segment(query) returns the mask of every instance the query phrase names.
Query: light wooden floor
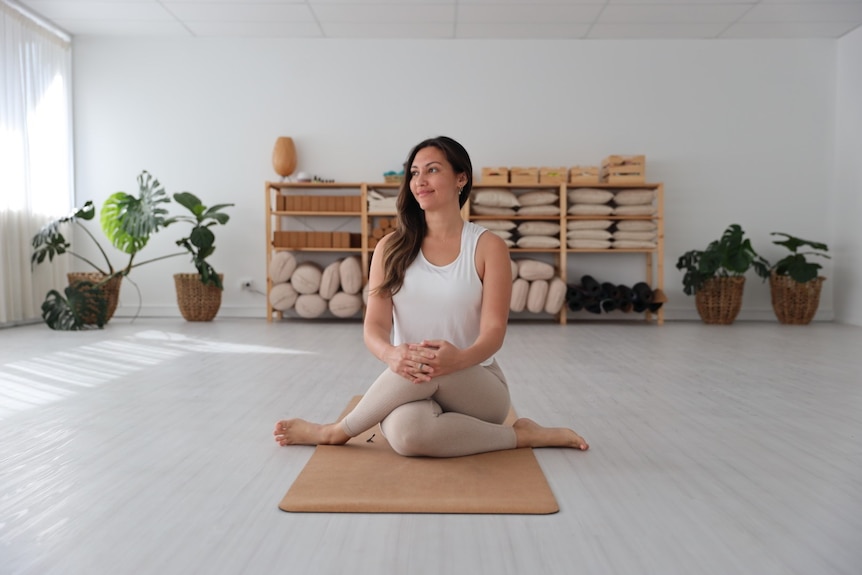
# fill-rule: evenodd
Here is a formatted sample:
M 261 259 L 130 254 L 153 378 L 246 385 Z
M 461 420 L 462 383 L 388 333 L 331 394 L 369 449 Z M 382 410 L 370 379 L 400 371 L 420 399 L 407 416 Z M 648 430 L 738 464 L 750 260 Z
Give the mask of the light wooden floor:
M 208 325 L 172 320 L 116 320 L 104 331 L 59 334 L 39 325 L 0 330 L 0 573 L 7 574 L 443 574 L 737 574 L 860 575 L 862 561 L 862 329 L 828 323 L 797 327 L 762 322 L 710 327 L 696 322 L 668 323 L 661 327 L 636 324 L 513 324 L 501 357 L 519 413 L 552 425 L 571 425 L 591 442 L 591 451 L 541 450 L 536 453 L 562 509 L 551 516 L 286 514 L 276 506 L 311 454 L 312 447 L 279 448 L 270 440 L 273 421 L 290 415 L 330 421 L 383 367 L 363 349 L 360 324 L 220 319 Z

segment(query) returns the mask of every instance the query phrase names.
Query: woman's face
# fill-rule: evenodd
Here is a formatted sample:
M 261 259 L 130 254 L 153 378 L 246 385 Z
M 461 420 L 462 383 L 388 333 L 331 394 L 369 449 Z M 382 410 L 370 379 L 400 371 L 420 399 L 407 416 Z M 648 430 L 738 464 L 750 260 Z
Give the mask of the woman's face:
M 415 156 L 411 168 L 410 189 L 422 209 L 426 211 L 435 207 L 449 205 L 453 200 L 457 206 L 460 188 L 466 184 L 467 179 L 465 174 L 455 174 L 454 170 L 442 150 L 432 146 L 428 146 L 419 150 Z

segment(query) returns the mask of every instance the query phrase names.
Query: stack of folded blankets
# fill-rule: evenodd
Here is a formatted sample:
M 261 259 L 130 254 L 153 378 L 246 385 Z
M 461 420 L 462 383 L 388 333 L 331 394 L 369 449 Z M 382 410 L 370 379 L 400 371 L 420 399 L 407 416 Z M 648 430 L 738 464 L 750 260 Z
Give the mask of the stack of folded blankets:
M 376 190 L 373 189 L 368 191 L 368 211 L 378 213 L 395 213 L 396 211 L 397 195 L 387 196 Z
M 656 215 L 655 198 L 655 189 L 623 189 L 615 191 L 595 188 L 578 188 L 568 191 L 569 207 L 567 213 L 572 216 L 586 216 L 594 219 L 571 220 L 567 224 L 567 247 L 574 249 L 610 249 L 655 248 L 657 239 L 657 225 L 653 220 L 645 219 Z M 602 219 L 603 216 L 616 216 L 638 218 L 621 220 Z
M 471 211 L 473 215 L 506 217 L 507 216 L 535 216 L 539 217 L 560 216 L 560 200 L 558 192 L 551 190 L 531 190 L 518 194 L 506 189 L 487 188 L 476 191 L 471 200 Z M 508 246 L 531 249 L 555 249 L 560 247 L 560 224 L 553 221 L 523 221 L 519 223 L 505 219 L 476 221 L 505 240 Z

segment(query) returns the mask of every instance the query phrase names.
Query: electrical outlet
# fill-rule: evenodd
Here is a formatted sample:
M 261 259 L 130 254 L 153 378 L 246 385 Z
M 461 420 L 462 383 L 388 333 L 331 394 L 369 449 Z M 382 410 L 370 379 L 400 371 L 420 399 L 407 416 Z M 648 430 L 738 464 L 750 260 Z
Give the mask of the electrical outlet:
M 241 279 L 240 280 L 240 289 L 243 290 L 249 290 L 253 289 L 254 285 L 253 280 L 249 278 L 243 278 Z

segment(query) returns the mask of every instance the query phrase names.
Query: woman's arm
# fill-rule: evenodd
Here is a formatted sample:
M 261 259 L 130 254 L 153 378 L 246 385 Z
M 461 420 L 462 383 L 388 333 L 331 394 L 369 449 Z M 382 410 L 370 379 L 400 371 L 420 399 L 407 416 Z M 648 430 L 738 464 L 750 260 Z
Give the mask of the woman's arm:
M 383 254 L 385 247 L 390 236 L 388 235 L 379 241 L 372 256 L 369 278 L 369 292 L 364 321 L 363 333 L 365 345 L 373 355 L 382 361 L 387 362 L 386 357 L 392 350 L 391 338 L 393 306 L 391 296 L 372 293 L 375 287 L 381 285 L 384 279 Z

